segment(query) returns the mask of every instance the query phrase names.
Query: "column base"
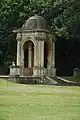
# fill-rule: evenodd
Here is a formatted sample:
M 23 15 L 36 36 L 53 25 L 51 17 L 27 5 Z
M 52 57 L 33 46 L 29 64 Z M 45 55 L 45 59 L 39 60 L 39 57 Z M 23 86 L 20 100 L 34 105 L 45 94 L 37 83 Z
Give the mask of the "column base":
M 34 67 L 33 70 L 33 76 L 51 76 L 49 77 L 54 76 L 56 75 L 56 68 L 46 68 Z
M 52 77 L 56 75 L 56 68 L 48 68 L 48 76 Z
M 36 76 L 42 76 L 47 75 L 47 68 L 34 67 L 33 70 L 33 75 Z

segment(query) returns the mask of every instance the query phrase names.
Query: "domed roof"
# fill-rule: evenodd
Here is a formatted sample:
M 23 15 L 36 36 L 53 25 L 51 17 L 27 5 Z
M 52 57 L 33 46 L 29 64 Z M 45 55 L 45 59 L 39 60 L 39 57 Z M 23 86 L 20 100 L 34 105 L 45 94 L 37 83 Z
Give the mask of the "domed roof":
M 48 26 L 47 22 L 44 17 L 36 15 L 31 17 L 25 22 L 25 23 L 22 27 L 23 30 L 33 30 L 31 31 L 36 30 L 48 30 Z

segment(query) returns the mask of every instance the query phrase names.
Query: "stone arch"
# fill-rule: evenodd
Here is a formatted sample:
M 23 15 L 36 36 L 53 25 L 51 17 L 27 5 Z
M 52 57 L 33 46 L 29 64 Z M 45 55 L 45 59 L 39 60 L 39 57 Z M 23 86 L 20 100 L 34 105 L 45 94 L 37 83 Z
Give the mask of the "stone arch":
M 30 40 L 26 40 L 28 41 L 25 41 L 23 45 L 24 57 L 24 67 L 28 68 L 32 68 L 34 65 L 34 43 Z
M 26 37 L 22 42 L 21 44 L 23 48 L 24 43 L 28 41 L 32 41 L 34 45 L 35 48 L 36 45 L 34 37 Z

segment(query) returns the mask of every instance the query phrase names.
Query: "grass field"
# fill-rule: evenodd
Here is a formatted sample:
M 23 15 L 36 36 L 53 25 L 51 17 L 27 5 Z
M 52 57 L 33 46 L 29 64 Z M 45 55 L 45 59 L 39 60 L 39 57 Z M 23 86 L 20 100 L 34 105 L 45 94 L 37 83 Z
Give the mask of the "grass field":
M 80 87 L 72 86 L 61 86 L 43 85 L 30 85 L 18 84 L 10 82 L 8 82 L 5 80 L 0 79 L 0 120 L 80 120 Z

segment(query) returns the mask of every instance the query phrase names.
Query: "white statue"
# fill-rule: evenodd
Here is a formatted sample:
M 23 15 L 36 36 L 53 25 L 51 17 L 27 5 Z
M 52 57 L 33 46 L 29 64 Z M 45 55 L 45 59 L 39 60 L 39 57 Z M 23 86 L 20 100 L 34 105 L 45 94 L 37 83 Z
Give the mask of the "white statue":
M 15 66 L 15 62 L 13 60 L 12 65 L 13 66 Z

